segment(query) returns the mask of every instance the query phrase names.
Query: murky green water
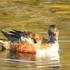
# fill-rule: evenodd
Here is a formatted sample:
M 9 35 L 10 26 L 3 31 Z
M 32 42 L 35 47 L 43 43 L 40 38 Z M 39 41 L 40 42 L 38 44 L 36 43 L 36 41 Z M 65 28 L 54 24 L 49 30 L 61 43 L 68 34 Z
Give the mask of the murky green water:
M 15 53 L 10 53 L 10 51 L 1 51 L 0 54 L 0 70 L 70 70 L 70 36 L 69 38 L 70 34 L 70 5 L 69 6 L 70 1 L 68 0 L 50 0 L 55 4 L 46 4 L 46 2 L 44 2 L 48 0 L 39 0 L 40 1 L 45 1 L 43 2 L 39 2 L 39 6 L 36 2 L 32 2 L 33 0 L 31 0 L 30 1 L 29 3 L 29 0 L 21 0 L 23 1 L 23 2 L 15 0 L 12 1 L 8 0 L 9 2 L 8 2 L 5 0 L 5 2 L 1 2 L 0 0 L 0 29 L 8 31 L 12 29 L 13 28 L 19 30 L 29 30 L 35 32 L 42 32 L 44 33 L 40 35 L 43 35 L 41 36 L 47 37 L 47 34 L 43 32 L 45 32 L 47 32 L 48 26 L 49 25 L 53 23 L 55 23 L 57 26 L 60 32 L 59 42 L 60 50 L 59 48 L 59 53 L 56 53 L 54 56 L 50 55 L 44 55 L 39 57 L 33 54 L 23 54 L 19 53 L 13 54 Z M 0 39 L 1 37 L 2 36 L 4 36 L 0 34 Z M 36 1 L 38 0 L 35 0 L 34 1 Z M 32 4 L 37 4 L 35 5 Z
M 70 68 L 70 54 L 69 56 L 70 50 L 70 41 L 63 40 L 65 41 L 60 40 L 59 42 L 60 48 L 59 53 L 57 53 L 54 55 L 47 55 L 49 54 L 45 55 L 47 54 L 41 56 L 37 56 L 33 54 L 27 54 L 23 53 L 25 54 L 18 53 L 14 54 L 15 53 L 10 53 L 10 51 L 6 51 L 0 52 L 0 70 L 37 70 L 35 69 L 40 70 L 67 70 L 65 69 L 69 70 Z

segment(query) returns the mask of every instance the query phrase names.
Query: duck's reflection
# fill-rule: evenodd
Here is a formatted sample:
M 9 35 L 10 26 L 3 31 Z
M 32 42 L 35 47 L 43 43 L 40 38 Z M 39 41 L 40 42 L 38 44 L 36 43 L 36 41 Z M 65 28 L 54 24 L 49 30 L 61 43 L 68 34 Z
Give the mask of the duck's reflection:
M 60 59 L 58 51 L 57 53 L 54 53 L 54 55 L 49 55 L 49 57 L 50 67 L 55 68 L 61 67 L 60 66 Z
M 59 53 L 57 52 L 49 54 L 44 54 L 43 56 L 43 54 L 39 56 L 39 55 L 36 56 L 36 60 L 39 61 L 43 61 L 44 64 L 45 62 L 47 66 L 45 67 L 49 66 L 47 67 L 54 68 L 59 68 L 60 66 L 60 60 Z
M 56 52 L 51 54 L 43 54 L 39 56 L 39 55 L 27 53 L 19 53 L 17 52 L 14 56 L 14 53 L 10 53 L 9 59 L 10 57 L 10 59 L 14 58 L 18 60 L 22 60 L 23 62 L 25 59 L 26 63 L 27 66 L 28 64 L 32 67 L 36 68 L 49 68 L 47 67 L 51 68 L 56 69 L 60 67 L 60 59 L 58 51 L 56 54 Z M 22 63 L 20 61 L 18 62 Z M 32 66 L 32 65 L 33 65 L 34 66 Z M 24 67 L 24 66 L 23 65 L 23 67 Z M 25 62 L 24 62 L 24 63 L 25 63 Z

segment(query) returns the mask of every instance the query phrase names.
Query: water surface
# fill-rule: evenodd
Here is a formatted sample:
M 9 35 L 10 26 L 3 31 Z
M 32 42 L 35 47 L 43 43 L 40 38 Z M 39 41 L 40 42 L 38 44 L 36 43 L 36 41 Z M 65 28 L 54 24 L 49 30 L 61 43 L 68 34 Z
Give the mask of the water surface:
M 70 42 L 66 41 L 68 42 L 64 41 L 59 41 L 60 48 L 59 52 L 54 54 L 55 55 L 51 55 L 45 54 L 41 56 L 38 56 L 34 54 L 27 54 L 25 53 L 21 54 L 23 53 L 18 53 L 14 54 L 14 51 L 12 54 L 9 50 L 0 52 L 0 70 L 37 70 L 35 69 L 40 70 L 47 70 L 45 69 L 52 70 L 64 70 L 68 69 L 69 70 L 70 66 L 70 58 L 69 60 L 70 56 L 69 54 L 70 52 L 70 48 L 69 50 L 70 46 L 69 42 L 70 44 Z

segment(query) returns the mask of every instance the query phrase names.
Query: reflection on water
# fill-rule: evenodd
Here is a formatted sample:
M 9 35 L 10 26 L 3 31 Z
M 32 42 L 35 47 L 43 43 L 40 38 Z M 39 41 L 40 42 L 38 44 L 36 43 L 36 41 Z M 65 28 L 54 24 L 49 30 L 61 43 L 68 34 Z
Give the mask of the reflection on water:
M 36 57 L 36 61 L 41 61 L 47 64 L 46 67 L 55 68 L 61 67 L 60 66 L 60 62 L 59 53 L 57 52 L 58 53 L 46 54 L 45 54 L 41 56 L 41 55 Z M 42 66 L 41 65 L 41 67 L 42 67 Z
M 18 70 L 29 69 L 27 70 L 31 69 L 29 70 L 34 69 L 50 69 L 48 68 L 53 69 L 54 69 L 54 70 L 59 68 L 60 66 L 59 53 L 53 53 L 53 56 L 52 54 L 48 55 L 50 54 L 43 54 L 39 56 L 38 54 L 38 56 L 34 54 L 27 54 L 25 53 L 21 54 L 23 53 L 18 53 L 18 51 L 15 55 L 13 51 L 13 53 L 10 53 L 10 51 L 4 51 L 6 52 L 2 52 L 2 55 L 0 54 L 1 55 L 0 58 L 0 70 L 13 70 L 11 69 L 15 70 L 16 68 Z M 5 56 L 2 56 L 3 54 Z

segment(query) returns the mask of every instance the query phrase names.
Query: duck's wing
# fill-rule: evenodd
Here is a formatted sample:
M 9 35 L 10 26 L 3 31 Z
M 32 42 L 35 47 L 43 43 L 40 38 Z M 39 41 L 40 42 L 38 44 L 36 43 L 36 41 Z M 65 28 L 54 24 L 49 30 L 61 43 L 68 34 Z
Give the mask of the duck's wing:
M 12 29 L 16 34 L 20 35 L 22 32 L 24 35 L 28 35 L 29 31 L 21 31 L 13 29 Z
M 18 30 L 12 29 L 14 31 L 18 33 L 22 33 L 23 32 Z
M 10 37 L 14 43 L 14 41 L 18 41 L 20 38 L 20 36 L 15 35 L 11 34 Z
M 0 30 L 3 35 L 8 38 L 9 36 L 9 34 L 4 31 Z
M 9 30 L 10 33 L 15 35 L 20 36 L 18 32 L 10 31 Z
M 15 41 L 19 40 L 20 37 L 16 35 L 12 34 L 9 34 L 4 31 L 1 30 L 2 34 L 11 41 Z

